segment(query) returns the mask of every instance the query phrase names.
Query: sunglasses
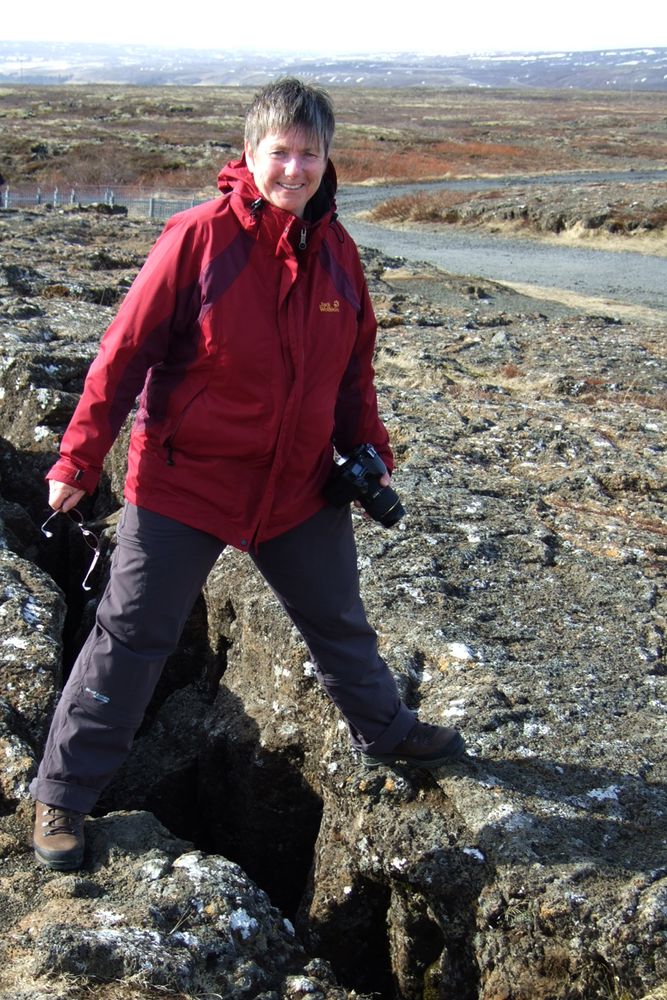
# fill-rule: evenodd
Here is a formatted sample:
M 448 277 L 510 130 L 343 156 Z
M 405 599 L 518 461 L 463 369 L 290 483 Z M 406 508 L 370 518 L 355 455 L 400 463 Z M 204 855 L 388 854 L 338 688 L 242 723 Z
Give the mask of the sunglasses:
M 82 587 L 86 592 L 92 589 L 88 581 L 96 565 L 100 555 L 99 538 L 89 529 L 83 526 L 83 516 L 78 509 L 74 508 L 65 514 L 80 531 L 86 544 L 93 552 L 93 556 L 91 564 L 86 574 L 82 583 Z M 41 530 L 46 538 L 53 538 L 53 531 L 47 528 L 52 519 L 63 512 L 59 510 L 55 510 L 46 520 L 41 526 Z

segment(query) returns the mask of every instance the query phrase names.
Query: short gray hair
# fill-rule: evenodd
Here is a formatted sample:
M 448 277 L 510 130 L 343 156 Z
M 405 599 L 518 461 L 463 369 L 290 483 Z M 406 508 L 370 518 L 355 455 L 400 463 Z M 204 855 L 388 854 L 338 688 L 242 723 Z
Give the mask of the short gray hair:
M 301 129 L 317 139 L 327 156 L 335 128 L 335 119 L 331 99 L 325 90 L 292 77 L 287 77 L 266 85 L 256 95 L 247 112 L 245 126 L 245 140 L 254 152 L 268 133 L 288 132 L 293 129 Z

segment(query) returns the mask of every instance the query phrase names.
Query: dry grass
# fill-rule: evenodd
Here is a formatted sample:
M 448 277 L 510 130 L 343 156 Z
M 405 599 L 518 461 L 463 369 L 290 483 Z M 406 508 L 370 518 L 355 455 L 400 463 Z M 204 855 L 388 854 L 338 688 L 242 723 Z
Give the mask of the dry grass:
M 482 167 L 484 172 L 497 174 L 531 172 L 533 168 L 533 155 L 530 149 L 510 145 L 466 141 L 456 142 L 387 142 L 380 137 L 374 141 L 365 137 L 353 145 L 336 146 L 335 160 L 341 179 L 348 183 L 378 181 L 405 181 L 443 178 L 474 174 Z

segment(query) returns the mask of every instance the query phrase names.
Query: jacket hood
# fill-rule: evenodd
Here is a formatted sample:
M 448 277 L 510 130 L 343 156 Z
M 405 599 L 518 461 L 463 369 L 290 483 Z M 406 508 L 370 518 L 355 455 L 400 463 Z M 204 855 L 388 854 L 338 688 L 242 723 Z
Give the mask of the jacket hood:
M 254 178 L 247 165 L 244 152 L 240 159 L 229 162 L 220 172 L 218 176 L 218 189 L 224 194 L 235 192 L 249 205 L 262 197 L 255 183 Z M 332 161 L 329 159 L 319 188 L 306 207 L 306 219 L 314 223 L 327 212 L 335 210 L 335 196 L 337 189 L 337 175 Z

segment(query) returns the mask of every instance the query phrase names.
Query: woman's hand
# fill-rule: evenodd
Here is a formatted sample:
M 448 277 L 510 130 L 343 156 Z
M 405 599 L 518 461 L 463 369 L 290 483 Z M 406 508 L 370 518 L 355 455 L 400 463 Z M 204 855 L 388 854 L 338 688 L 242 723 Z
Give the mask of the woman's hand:
M 379 483 L 382 487 L 391 486 L 391 475 L 388 471 L 379 478 Z M 358 500 L 354 500 L 353 503 L 356 507 L 364 511 L 364 515 L 367 517 L 371 517 L 364 509 L 363 504 Z
M 65 513 L 74 508 L 86 494 L 86 491 L 55 480 L 49 480 L 49 497 L 48 501 L 49 505 L 53 510 Z

